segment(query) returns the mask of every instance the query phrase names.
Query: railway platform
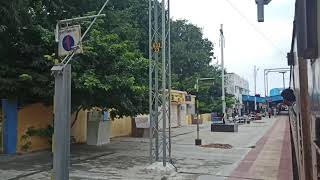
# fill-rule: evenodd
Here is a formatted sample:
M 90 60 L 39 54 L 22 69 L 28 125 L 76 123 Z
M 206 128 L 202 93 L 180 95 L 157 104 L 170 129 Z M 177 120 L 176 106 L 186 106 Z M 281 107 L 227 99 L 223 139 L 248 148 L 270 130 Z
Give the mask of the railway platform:
M 273 125 L 267 132 L 256 144 L 256 145 L 245 157 L 238 165 L 231 174 L 228 179 L 231 180 L 243 180 L 247 179 L 256 180 L 293 180 L 292 165 L 292 153 L 290 137 L 290 126 L 289 121 L 287 116 L 279 116 L 276 121 Z

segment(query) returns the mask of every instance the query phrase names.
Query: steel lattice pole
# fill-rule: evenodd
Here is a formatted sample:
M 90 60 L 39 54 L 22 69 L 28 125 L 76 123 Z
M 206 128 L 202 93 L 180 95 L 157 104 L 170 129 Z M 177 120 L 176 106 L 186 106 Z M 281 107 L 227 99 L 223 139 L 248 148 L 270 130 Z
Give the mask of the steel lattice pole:
M 153 97 L 152 99 L 153 91 L 153 86 L 152 81 L 153 83 L 153 77 L 152 73 L 153 69 L 152 58 L 152 15 L 151 17 L 152 9 L 152 4 L 151 0 L 149 0 L 149 62 L 150 60 L 149 65 L 149 137 L 150 135 L 149 144 L 149 148 L 150 163 L 154 162 L 153 161 L 153 151 L 152 153 L 153 145 L 153 121 L 153 105 L 152 107 L 153 101 Z
M 163 160 L 163 165 L 165 168 L 167 159 L 166 158 L 167 146 L 166 127 L 166 122 L 167 118 L 166 113 L 167 100 L 166 96 L 166 27 L 165 8 L 165 0 L 162 0 L 162 109 L 161 107 L 162 113 L 162 121 L 163 125 L 162 130 L 162 136 Z
M 171 58 L 170 53 L 171 49 L 170 44 L 170 27 L 169 0 L 153 0 L 149 0 L 149 72 L 149 107 L 150 117 L 149 115 L 150 123 L 150 162 L 152 163 L 156 161 L 162 161 L 164 167 L 165 165 L 166 167 L 167 161 L 171 159 L 171 124 L 170 116 L 171 118 L 170 105 L 171 83 Z M 167 120 L 169 124 L 168 126 Z
M 169 98 L 169 102 L 168 106 L 169 112 L 169 143 L 169 159 L 171 159 L 171 28 L 170 11 L 170 0 L 168 0 L 168 21 L 167 19 L 168 23 L 168 89 L 169 95 L 168 93 Z

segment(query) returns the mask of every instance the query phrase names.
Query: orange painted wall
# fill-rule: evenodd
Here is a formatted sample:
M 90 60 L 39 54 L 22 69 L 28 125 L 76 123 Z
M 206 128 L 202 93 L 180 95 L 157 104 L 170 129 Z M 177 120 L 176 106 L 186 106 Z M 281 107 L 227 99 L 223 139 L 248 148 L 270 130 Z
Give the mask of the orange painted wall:
M 116 137 L 127 136 L 131 136 L 132 134 L 132 130 L 131 117 L 124 117 L 120 119 L 116 119 L 112 121 L 112 133 L 111 137 Z
M 36 104 L 32 104 L 25 107 L 24 107 L 18 111 L 18 129 L 17 152 L 23 152 L 21 148 L 25 143 L 26 141 L 23 140 L 22 137 L 27 131 L 29 127 L 34 127 L 34 129 L 47 128 L 48 124 L 52 124 L 53 116 L 52 107 L 47 107 L 41 104 L 42 103 L 38 103 Z M 50 144 L 48 143 L 48 139 L 39 137 L 30 137 L 31 143 L 32 143 L 29 149 L 29 151 L 34 151 L 46 149 L 50 148 Z
M 85 110 L 81 110 L 78 115 L 77 121 L 75 123 L 71 130 L 71 134 L 75 139 L 77 143 L 86 143 L 87 129 L 87 111 Z M 73 123 L 75 116 L 75 112 L 72 116 L 72 121 Z
M 28 105 L 18 110 L 18 132 L 17 153 L 24 153 L 22 146 L 27 142 L 21 138 L 27 132 L 28 128 L 33 127 L 34 129 L 47 128 L 48 125 L 52 124 L 53 116 L 53 110 L 52 106 L 45 106 L 39 103 Z M 71 130 L 71 134 L 77 142 L 75 143 L 85 143 L 87 134 L 87 111 L 81 110 L 78 115 L 78 119 Z M 115 119 L 112 123 L 112 137 L 126 136 L 130 136 L 132 133 L 132 126 L 130 117 L 125 117 L 120 119 Z M 30 137 L 31 145 L 27 152 L 29 152 L 47 149 L 51 149 L 48 139 L 34 136 L 35 137 Z M 74 121 L 75 114 L 73 114 L 70 122 Z
M 53 110 L 52 106 L 45 106 L 40 103 L 37 103 L 26 106 L 19 110 L 18 115 L 18 135 L 17 152 L 21 153 L 25 152 L 20 148 L 27 142 L 21 138 L 27 131 L 29 127 L 34 127 L 34 129 L 47 128 L 48 125 L 52 124 L 53 116 Z M 87 118 L 86 111 L 81 110 L 78 115 L 78 119 L 71 130 L 71 134 L 75 139 L 77 143 L 86 143 L 87 122 Z M 48 139 L 34 136 L 35 137 L 30 137 L 31 145 L 28 151 L 30 152 L 35 151 L 47 149 L 51 148 L 49 142 L 48 144 Z M 73 114 L 72 117 L 71 122 L 74 120 L 75 114 Z
M 207 113 L 208 114 L 201 114 L 200 117 L 203 122 L 211 122 L 211 114 Z

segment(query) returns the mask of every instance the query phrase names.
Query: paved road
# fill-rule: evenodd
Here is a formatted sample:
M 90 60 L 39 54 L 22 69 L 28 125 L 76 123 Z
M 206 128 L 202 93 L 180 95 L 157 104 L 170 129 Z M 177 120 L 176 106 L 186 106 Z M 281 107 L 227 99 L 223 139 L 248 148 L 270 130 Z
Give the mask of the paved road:
M 203 144 L 220 143 L 233 145 L 231 149 L 227 149 L 207 148 L 194 146 L 194 140 L 196 137 L 196 126 L 189 126 L 173 129 L 173 137 L 172 141 L 173 157 L 178 171 L 169 177 L 162 177 L 157 174 L 148 172 L 146 168 L 148 165 L 148 139 L 142 138 L 133 138 L 125 137 L 112 139 L 111 143 L 102 147 L 95 147 L 83 145 L 78 145 L 72 146 L 72 151 L 70 175 L 70 179 L 78 180 L 93 179 L 126 179 L 130 180 L 157 179 L 171 179 L 176 180 L 185 179 L 187 180 L 226 179 L 232 176 L 237 168 L 248 153 L 256 147 L 256 143 L 260 140 L 275 123 L 277 119 L 273 118 L 263 120 L 258 123 L 239 125 L 239 133 L 214 133 L 210 132 L 210 124 L 201 125 L 201 130 L 200 135 L 203 141 Z M 28 179 L 35 180 L 50 179 L 51 158 L 49 152 L 41 152 L 27 155 L 10 157 L 4 156 L 0 156 L 0 175 L 1 179 Z

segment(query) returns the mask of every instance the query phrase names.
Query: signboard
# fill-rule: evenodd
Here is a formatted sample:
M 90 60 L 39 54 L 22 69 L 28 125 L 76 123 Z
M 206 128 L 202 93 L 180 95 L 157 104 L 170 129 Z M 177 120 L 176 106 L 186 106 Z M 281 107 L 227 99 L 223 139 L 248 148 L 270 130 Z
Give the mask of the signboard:
M 74 50 L 76 55 L 77 54 L 82 53 L 82 48 L 80 40 L 81 38 L 81 30 L 80 25 L 74 25 L 76 26 L 71 26 L 59 29 L 59 43 L 58 52 L 59 56 L 65 56 L 72 53 Z
M 185 101 L 191 102 L 192 100 L 192 96 L 190 95 L 186 95 L 185 97 Z
M 147 115 L 143 115 L 145 116 L 139 116 L 135 118 L 136 127 L 139 128 L 149 128 L 150 126 L 149 116 Z
M 173 92 L 171 94 L 171 102 L 175 102 L 176 103 L 181 104 L 185 102 L 185 94 L 181 93 Z
M 103 121 L 107 121 L 110 120 L 109 117 L 109 112 L 108 111 L 104 111 L 103 114 Z

